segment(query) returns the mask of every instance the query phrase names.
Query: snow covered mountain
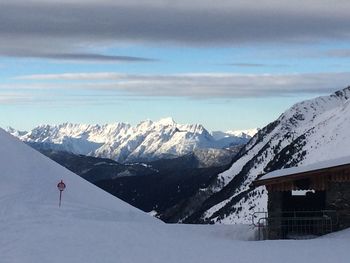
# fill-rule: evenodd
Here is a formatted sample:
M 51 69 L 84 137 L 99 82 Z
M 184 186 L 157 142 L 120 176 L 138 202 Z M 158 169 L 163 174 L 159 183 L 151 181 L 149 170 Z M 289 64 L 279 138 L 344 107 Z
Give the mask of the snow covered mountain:
M 190 235 L 188 230 L 168 227 L 149 215 L 127 204 L 93 185 L 59 165 L 0 129 L 0 246 L 1 262 L 7 263 L 22 262 L 30 263 L 43 262 L 72 262 L 77 263 L 110 262 L 213 262 L 218 255 L 209 251 L 205 253 L 204 260 L 197 257 L 203 253 L 201 244 L 209 244 L 219 250 L 222 245 L 231 247 L 221 250 L 226 255 L 232 248 L 225 239 L 218 240 L 211 238 L 206 234 L 196 234 L 194 229 Z M 58 191 L 56 185 L 62 178 L 67 186 L 63 193 L 62 207 L 58 208 Z M 220 256 L 220 262 L 230 262 L 229 257 Z M 191 250 L 183 254 L 190 246 Z
M 156 122 L 148 120 L 142 122 L 135 127 L 124 123 L 120 123 L 101 125 L 91 125 L 66 123 L 54 126 L 46 125 L 39 126 L 28 132 L 20 132 L 9 127 L 8 132 L 26 142 L 40 144 L 44 148 L 71 152 L 75 154 L 80 154 L 113 159 L 119 162 L 131 162 L 150 161 L 163 158 L 172 158 L 188 154 L 197 149 L 217 149 L 217 151 L 210 151 L 215 155 L 222 155 L 226 152 L 220 152 L 221 149 L 244 144 L 250 139 L 250 136 L 244 133 L 239 136 L 227 133 L 219 138 L 211 134 L 201 125 L 183 125 L 175 123 L 172 118 L 166 118 Z
M 96 187 L 42 155 L 36 151 L 0 129 L 0 254 L 2 263 L 13 263 L 17 262 L 30 263 L 46 262 L 55 263 L 137 262 L 170 263 L 186 262 L 191 263 L 206 263 L 217 262 L 228 263 L 237 258 L 242 262 L 255 262 L 258 254 L 260 263 L 276 262 L 276 259 L 284 258 L 285 263 L 303 262 L 324 263 L 331 259 L 340 263 L 348 262 L 349 255 L 348 251 L 349 229 L 319 239 L 304 241 L 289 241 L 241 242 L 254 238 L 253 232 L 248 225 L 226 226 L 167 225 L 132 207 Z M 63 205 L 58 209 L 58 192 L 56 185 L 63 178 L 67 186 L 63 193 Z
M 28 263 L 47 262 L 54 263 L 137 262 L 170 263 L 187 262 L 192 263 L 231 262 L 235 258 L 239 258 L 240 262 L 255 262 L 258 254 L 261 262 L 276 262 L 276 259 L 284 258 L 284 263 L 302 262 L 306 261 L 317 263 L 329 262 L 329 251 L 332 251 L 332 260 L 342 263 L 348 262 L 349 255 L 347 247 L 350 234 L 348 230 L 315 240 L 303 241 L 289 241 L 241 242 L 254 238 L 253 232 L 249 226 L 223 226 L 167 225 L 136 209 L 96 187 L 42 155 L 36 151 L 0 129 L 0 254 L 2 263 L 12 263 L 19 262 Z M 67 186 L 63 193 L 62 207 L 58 208 L 58 192 L 56 185 L 63 178 Z
M 258 131 L 257 127 L 253 129 L 243 130 L 225 131 L 227 132 L 216 131 L 212 132 L 213 137 L 217 140 L 220 140 L 224 138 L 228 138 L 233 136 L 236 137 L 249 139 L 253 137 Z
M 262 174 L 273 170 L 309 164 L 350 155 L 350 139 L 349 135 L 350 125 L 350 86 L 329 96 L 320 97 L 298 103 L 282 114 L 279 118 L 262 129 L 245 145 L 235 158 L 233 164 L 230 169 L 218 175 L 216 180 L 206 189 L 202 189 L 195 199 L 201 202 L 201 207 L 192 215 L 183 215 L 182 220 L 193 222 L 206 222 L 229 223 L 250 222 L 252 211 L 266 209 L 267 203 L 266 191 L 263 186 L 253 191 L 250 187 L 252 181 Z M 206 199 L 202 200 L 204 195 Z

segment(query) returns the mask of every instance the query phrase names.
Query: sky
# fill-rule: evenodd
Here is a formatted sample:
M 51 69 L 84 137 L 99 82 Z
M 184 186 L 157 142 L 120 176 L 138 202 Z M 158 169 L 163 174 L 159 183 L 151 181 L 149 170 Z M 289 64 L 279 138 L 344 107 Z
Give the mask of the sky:
M 146 119 L 157 120 L 164 117 L 172 117 L 179 123 L 201 123 L 209 130 L 239 130 L 265 126 L 295 103 L 306 99 L 329 94 L 350 85 L 350 2 L 346 0 L 305 0 L 301 1 L 271 0 L 248 1 L 220 0 L 177 0 L 137 0 L 70 0 L 52 1 L 46 0 L 0 1 L 0 126 L 28 130 L 40 124 L 57 124 L 65 122 L 98 124 L 120 122 L 135 124 Z

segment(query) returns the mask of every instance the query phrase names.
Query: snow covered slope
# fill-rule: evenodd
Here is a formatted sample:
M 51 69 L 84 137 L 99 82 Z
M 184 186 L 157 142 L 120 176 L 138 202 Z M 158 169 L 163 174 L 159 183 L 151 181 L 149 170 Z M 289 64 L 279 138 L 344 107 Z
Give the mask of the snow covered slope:
M 98 262 L 109 263 L 115 262 L 132 263 L 144 262 L 161 263 L 177 263 L 181 262 L 196 263 L 209 263 L 213 262 L 228 263 L 234 261 L 245 263 L 256 261 L 274 263 L 283 258 L 285 263 L 299 262 L 322 263 L 333 261 L 343 263 L 347 262 L 350 255 L 347 248 L 350 238 L 348 230 L 319 239 L 307 241 L 260 242 L 244 241 L 253 237 L 252 232 L 248 226 L 205 226 L 183 225 L 166 225 L 115 198 L 58 165 L 0 129 L 0 263 L 39 263 L 43 262 L 58 263 L 94 263 Z M 67 187 L 63 194 L 63 206 L 58 208 L 58 194 L 56 183 L 62 179 L 66 182 Z
M 80 213 L 81 219 L 95 216 L 93 211 L 100 211 L 99 216 L 112 220 L 123 221 L 131 221 L 156 222 L 139 210 L 103 191 L 31 148 L 1 129 L 0 130 L 0 218 L 5 221 L 9 218 L 22 218 L 26 220 L 31 220 L 31 217 L 37 217 L 37 212 L 43 216 L 42 220 L 47 220 L 51 215 Z M 63 207 L 58 210 L 58 191 L 56 185 L 61 179 L 66 183 L 67 187 L 63 194 Z
M 54 126 L 46 125 L 39 126 L 28 132 L 19 132 L 9 127 L 8 132 L 26 142 L 33 143 L 41 143 L 42 147 L 51 149 L 71 152 L 77 154 L 89 155 L 113 159 L 119 162 L 131 162 L 150 161 L 163 158 L 172 158 L 184 155 L 192 152 L 196 149 L 221 149 L 236 145 L 245 144 L 251 137 L 245 133 L 238 136 L 231 134 L 226 134 L 222 138 L 217 138 L 209 133 L 202 125 L 183 125 L 175 123 L 173 119 L 169 118 L 165 118 L 157 122 L 153 122 L 149 120 L 142 122 L 135 127 L 122 123 L 99 125 L 74 124 L 66 123 Z
M 206 190 L 210 195 L 201 208 L 197 220 L 213 221 L 220 223 L 229 223 L 250 222 L 252 211 L 266 209 L 267 201 L 266 191 L 263 186 L 251 192 L 250 185 L 258 175 L 274 170 L 296 166 L 307 165 L 318 162 L 350 155 L 350 139 L 349 135 L 350 125 L 350 87 L 336 92 L 329 96 L 320 97 L 298 103 L 282 114 L 279 118 L 262 129 L 246 144 L 237 156 L 231 168 L 218 176 L 217 180 Z

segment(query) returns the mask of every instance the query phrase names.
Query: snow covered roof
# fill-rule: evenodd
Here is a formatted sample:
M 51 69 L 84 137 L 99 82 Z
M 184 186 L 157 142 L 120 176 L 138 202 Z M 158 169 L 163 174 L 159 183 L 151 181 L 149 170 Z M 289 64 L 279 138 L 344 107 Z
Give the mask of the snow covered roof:
M 308 165 L 283 169 L 273 171 L 264 175 L 256 181 L 260 181 L 270 179 L 287 176 L 292 175 L 309 172 L 330 168 L 346 165 L 350 164 L 350 156 L 346 156 L 346 157 L 339 158 L 315 163 Z

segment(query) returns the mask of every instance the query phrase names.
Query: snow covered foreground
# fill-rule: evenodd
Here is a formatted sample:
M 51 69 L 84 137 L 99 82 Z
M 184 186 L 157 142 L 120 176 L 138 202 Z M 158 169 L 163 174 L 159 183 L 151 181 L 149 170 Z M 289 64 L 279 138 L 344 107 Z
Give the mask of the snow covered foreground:
M 166 225 L 99 189 L 40 154 L 0 129 L 0 262 L 66 263 L 71 262 L 77 263 L 118 262 L 122 263 L 135 262 L 159 263 L 214 262 L 294 262 L 348 262 L 350 257 L 349 247 L 350 241 L 350 231 L 348 230 L 322 238 L 306 241 L 247 241 L 255 235 L 247 225 L 224 226 Z M 55 184 L 62 179 L 66 182 L 67 187 L 63 194 L 63 205 L 58 209 L 58 191 Z

